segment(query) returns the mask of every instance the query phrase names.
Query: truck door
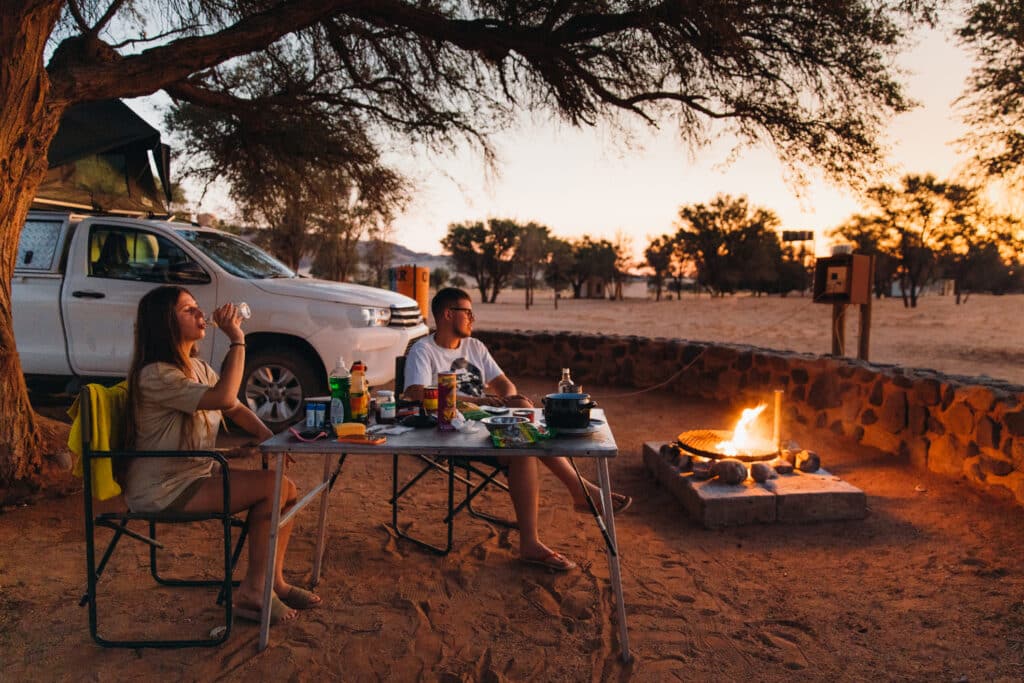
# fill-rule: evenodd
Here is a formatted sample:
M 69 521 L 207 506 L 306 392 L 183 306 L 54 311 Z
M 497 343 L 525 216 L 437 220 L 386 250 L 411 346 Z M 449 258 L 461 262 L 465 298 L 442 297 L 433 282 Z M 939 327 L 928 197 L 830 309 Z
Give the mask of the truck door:
M 85 233 L 80 227 L 67 265 L 65 286 L 62 299 L 70 360 L 77 375 L 125 376 L 130 363 L 134 340 L 134 323 L 138 302 L 145 293 L 162 283 L 187 287 L 204 311 L 212 311 L 216 301 L 216 281 L 174 238 L 155 230 L 148 230 L 136 224 L 101 223 L 92 222 Z

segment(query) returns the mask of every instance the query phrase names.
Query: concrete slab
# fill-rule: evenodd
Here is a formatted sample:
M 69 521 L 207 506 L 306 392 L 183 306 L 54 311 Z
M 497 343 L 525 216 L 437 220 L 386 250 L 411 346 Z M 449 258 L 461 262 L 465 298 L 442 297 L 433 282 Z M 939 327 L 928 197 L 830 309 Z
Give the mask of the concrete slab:
M 859 489 L 831 474 L 826 470 L 820 469 L 814 473 L 795 472 L 791 475 L 783 475 L 762 485 L 776 494 L 777 504 L 777 522 L 798 522 L 830 521 L 865 518 L 867 512 L 866 495 Z
M 691 517 L 707 528 L 716 528 L 753 523 L 781 522 L 792 523 L 860 519 L 866 516 L 866 496 L 862 491 L 823 470 L 813 473 L 796 472 L 759 484 L 749 479 L 740 486 L 725 485 L 713 480 L 698 481 L 689 473 L 680 473 L 661 457 L 660 449 L 664 442 L 646 442 L 643 448 L 643 459 L 646 467 L 655 477 L 683 506 Z

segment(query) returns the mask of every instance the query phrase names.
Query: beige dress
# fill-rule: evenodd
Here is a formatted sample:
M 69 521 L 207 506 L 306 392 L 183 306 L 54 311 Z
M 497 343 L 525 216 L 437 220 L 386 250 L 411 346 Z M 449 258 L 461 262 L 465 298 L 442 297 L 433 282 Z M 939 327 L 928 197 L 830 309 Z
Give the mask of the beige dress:
M 214 447 L 221 419 L 220 411 L 197 410 L 200 399 L 219 379 L 211 365 L 193 357 L 192 362 L 198 382 L 191 379 L 174 365 L 160 362 L 146 365 L 139 373 L 139 410 L 137 425 L 136 449 L 140 451 L 155 450 L 209 450 Z M 137 458 L 131 461 L 126 477 L 125 500 L 133 511 L 149 512 L 162 510 L 174 501 L 193 482 L 212 475 L 214 460 L 207 458 Z M 185 424 L 193 420 L 192 443 L 183 443 Z

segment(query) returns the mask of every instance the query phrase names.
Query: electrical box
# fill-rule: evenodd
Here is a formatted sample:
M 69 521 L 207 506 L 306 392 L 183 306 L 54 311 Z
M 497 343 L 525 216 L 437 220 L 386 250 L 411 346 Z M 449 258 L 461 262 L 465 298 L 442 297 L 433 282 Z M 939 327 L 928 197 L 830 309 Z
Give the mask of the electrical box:
M 871 293 L 873 259 L 870 255 L 860 254 L 842 254 L 818 259 L 815 266 L 814 303 L 824 303 L 865 304 L 869 302 Z

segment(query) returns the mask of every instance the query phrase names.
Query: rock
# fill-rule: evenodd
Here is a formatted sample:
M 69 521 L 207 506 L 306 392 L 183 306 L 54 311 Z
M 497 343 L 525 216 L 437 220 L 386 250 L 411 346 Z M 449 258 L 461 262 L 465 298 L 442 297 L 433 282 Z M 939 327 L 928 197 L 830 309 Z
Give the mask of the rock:
M 770 464 L 763 462 L 757 462 L 752 464 L 750 470 L 751 476 L 756 482 L 761 483 L 778 476 L 775 469 Z
M 700 480 L 705 480 L 709 479 L 713 476 L 712 469 L 713 461 L 704 459 L 691 459 L 691 466 L 694 478 Z
M 779 474 L 791 474 L 794 469 L 794 465 L 792 459 L 788 459 L 780 457 L 771 462 L 775 471 Z M 792 454 L 790 453 L 790 458 L 792 458 Z
M 974 426 L 974 415 L 969 405 L 965 403 L 955 403 L 942 418 L 950 433 L 959 437 L 970 437 L 973 432 Z
M 798 470 L 805 472 L 816 472 L 820 467 L 820 458 L 816 452 L 807 450 L 802 450 L 796 454 L 795 465 Z
M 748 474 L 746 466 L 743 462 L 735 459 L 722 459 L 715 462 L 712 467 L 712 474 L 717 477 L 722 482 L 728 484 L 737 485 L 742 483 L 746 479 Z

